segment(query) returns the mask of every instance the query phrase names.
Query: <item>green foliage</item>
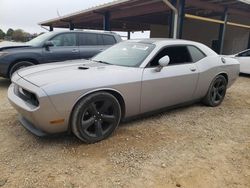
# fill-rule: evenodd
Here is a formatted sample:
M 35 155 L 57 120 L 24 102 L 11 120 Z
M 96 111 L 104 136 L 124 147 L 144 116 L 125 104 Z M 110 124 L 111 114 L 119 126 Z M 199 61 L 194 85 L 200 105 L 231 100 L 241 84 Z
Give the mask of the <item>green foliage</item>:
M 23 41 L 23 39 L 25 36 L 24 35 L 24 31 L 20 29 L 16 29 L 18 30 L 14 30 L 12 35 L 12 39 L 15 41 Z
M 12 37 L 14 30 L 10 28 L 6 31 L 8 32 L 5 34 L 9 37 Z
M 6 35 L 0 28 L 0 40 L 2 39 L 7 40 L 11 40 L 19 42 L 26 42 L 38 36 L 38 34 L 34 33 L 35 34 L 31 34 L 26 32 L 21 29 L 18 29 L 14 30 L 11 28 L 9 28 L 6 33 Z
M 18 29 L 16 30 L 14 30 L 8 33 L 10 34 L 12 32 L 12 34 L 13 35 L 9 36 L 11 40 L 13 40 L 19 42 L 25 42 L 31 38 L 31 35 L 29 33 L 22 31 L 24 30 Z M 10 30 L 9 28 L 8 32 Z
M 4 39 L 4 38 L 6 34 L 0 29 L 0 39 Z

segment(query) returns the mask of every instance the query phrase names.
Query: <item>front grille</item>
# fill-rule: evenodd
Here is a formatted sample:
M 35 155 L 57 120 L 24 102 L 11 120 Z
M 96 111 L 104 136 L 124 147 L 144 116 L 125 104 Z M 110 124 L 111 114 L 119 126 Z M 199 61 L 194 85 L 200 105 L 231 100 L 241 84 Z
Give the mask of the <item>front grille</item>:
M 36 95 L 33 93 L 17 85 L 15 85 L 14 91 L 15 89 L 15 94 L 22 99 L 30 104 L 32 104 L 32 105 L 37 107 L 39 106 L 39 102 Z

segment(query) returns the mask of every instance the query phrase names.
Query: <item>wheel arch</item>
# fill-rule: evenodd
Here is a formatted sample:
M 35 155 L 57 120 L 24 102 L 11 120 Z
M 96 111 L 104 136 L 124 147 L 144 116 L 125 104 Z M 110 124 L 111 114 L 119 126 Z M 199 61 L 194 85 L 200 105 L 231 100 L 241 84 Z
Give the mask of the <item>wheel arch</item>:
M 75 107 L 79 102 L 79 101 L 88 96 L 95 93 L 102 92 L 106 92 L 114 96 L 118 101 L 121 107 L 121 119 L 123 119 L 125 117 L 126 107 L 124 98 L 122 94 L 118 91 L 114 89 L 110 88 L 99 88 L 101 89 L 92 90 L 80 96 L 76 101 L 73 106 L 71 110 L 70 117 L 70 121 L 68 122 L 71 122 L 72 113 Z M 69 128 L 70 130 L 70 125 Z
M 219 73 L 214 75 L 214 76 L 210 82 L 208 86 L 208 88 L 206 88 L 206 92 L 205 95 L 208 93 L 210 86 L 213 82 L 216 77 L 222 75 L 220 76 L 224 76 L 226 78 L 227 84 L 229 81 L 228 73 L 227 73 L 223 71 L 224 72 L 219 72 Z
M 207 91 L 206 94 L 202 100 L 202 102 L 206 105 L 211 107 L 215 107 L 221 104 L 225 96 L 229 79 L 228 76 L 229 75 L 225 72 L 221 72 L 217 74 L 216 74 L 211 82 Z M 224 78 L 226 82 L 225 85 L 226 83 L 225 92 L 223 98 L 219 99 L 220 100 L 219 103 L 216 104 L 213 100 L 212 102 L 211 99 L 209 96 L 211 94 L 210 92 L 212 88 L 215 81 L 218 77 L 222 77 L 220 76 L 224 77 Z
M 9 74 L 11 69 L 16 63 L 24 61 L 28 61 L 35 64 L 36 65 L 40 62 L 34 58 L 19 58 L 13 61 L 12 62 L 8 68 L 8 76 Z
M 222 72 L 217 75 L 215 76 L 220 76 L 218 75 L 224 76 L 228 84 L 229 80 L 228 75 L 226 72 Z

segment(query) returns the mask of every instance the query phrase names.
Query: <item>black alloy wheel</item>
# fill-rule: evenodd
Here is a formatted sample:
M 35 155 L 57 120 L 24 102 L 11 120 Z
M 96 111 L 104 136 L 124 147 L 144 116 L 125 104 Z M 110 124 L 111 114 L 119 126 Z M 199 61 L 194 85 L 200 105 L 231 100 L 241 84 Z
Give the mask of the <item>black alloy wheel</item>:
M 225 77 L 221 75 L 218 75 L 213 81 L 206 96 L 203 101 L 206 105 L 214 107 L 219 106 L 223 101 L 225 97 L 227 89 L 227 81 Z
M 211 96 L 212 94 L 211 99 L 212 97 L 212 102 L 216 104 L 222 102 L 220 101 L 224 98 L 226 91 L 226 85 L 223 79 L 219 78 L 221 79 L 218 79 L 216 80 L 212 89 Z
M 72 117 L 72 130 L 75 135 L 80 139 L 85 142 L 90 143 L 94 143 L 102 140 L 108 137 L 115 129 L 118 125 L 120 121 L 121 115 L 121 110 L 120 105 L 116 98 L 112 95 L 108 93 L 104 92 L 100 92 L 91 95 L 86 98 L 82 99 L 77 105 L 74 110 Z

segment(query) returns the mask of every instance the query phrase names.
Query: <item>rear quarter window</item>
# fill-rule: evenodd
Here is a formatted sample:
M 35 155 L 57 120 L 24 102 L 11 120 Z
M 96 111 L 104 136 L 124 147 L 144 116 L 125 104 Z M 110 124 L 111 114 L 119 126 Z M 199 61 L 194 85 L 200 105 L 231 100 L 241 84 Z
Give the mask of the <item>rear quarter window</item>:
M 103 39 L 104 45 L 112 45 L 116 43 L 116 41 L 114 37 L 110 35 L 103 35 Z
M 188 46 L 188 49 L 191 56 L 193 62 L 197 62 L 206 57 L 206 56 L 201 50 L 194 46 Z
M 99 43 L 100 41 L 98 40 L 99 38 L 97 34 L 89 33 L 81 33 L 79 36 L 79 45 L 82 46 L 89 46 L 100 45 Z

